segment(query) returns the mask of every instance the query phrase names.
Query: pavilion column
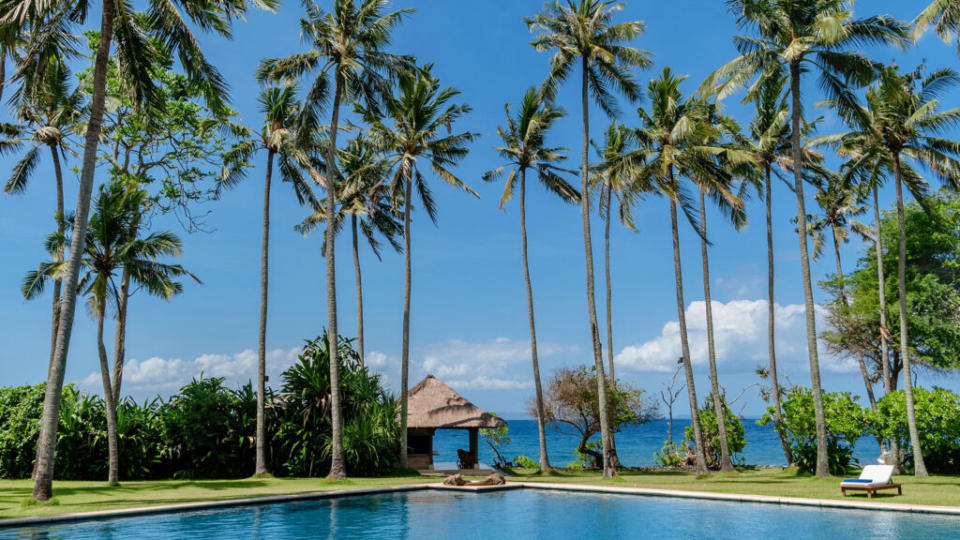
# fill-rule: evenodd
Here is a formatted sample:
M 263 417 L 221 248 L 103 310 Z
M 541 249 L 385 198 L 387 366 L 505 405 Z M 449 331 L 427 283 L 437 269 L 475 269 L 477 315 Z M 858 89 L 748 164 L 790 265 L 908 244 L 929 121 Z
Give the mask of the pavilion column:
M 473 458 L 473 468 L 479 468 L 478 449 L 478 428 L 469 428 L 469 451 Z

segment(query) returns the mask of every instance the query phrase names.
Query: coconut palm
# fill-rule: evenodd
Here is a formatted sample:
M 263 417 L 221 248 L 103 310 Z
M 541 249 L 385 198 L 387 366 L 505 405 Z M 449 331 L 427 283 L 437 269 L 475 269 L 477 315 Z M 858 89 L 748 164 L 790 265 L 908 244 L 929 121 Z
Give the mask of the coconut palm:
M 342 177 L 338 197 L 340 204 L 334 231 L 339 232 L 345 219 L 349 216 L 351 230 L 356 290 L 357 342 L 357 353 L 360 364 L 364 365 L 364 325 L 362 276 L 359 253 L 359 236 L 362 234 L 376 257 L 381 260 L 381 238 L 387 241 L 398 254 L 403 249 L 397 238 L 403 228 L 395 211 L 387 179 L 389 162 L 362 133 L 349 141 L 346 146 L 338 151 L 339 164 L 338 169 Z M 322 211 L 314 212 L 295 228 L 303 234 L 308 234 L 326 221 L 325 201 L 321 201 Z
M 335 0 L 331 12 L 327 13 L 311 0 L 303 0 L 306 16 L 300 20 L 301 34 L 311 44 L 312 50 L 278 59 L 267 59 L 260 63 L 259 77 L 276 81 L 303 77 L 312 74 L 316 75 L 305 98 L 305 118 L 314 117 L 329 97 L 332 77 L 332 106 L 325 159 L 327 179 L 326 216 L 327 223 L 334 223 L 336 216 L 336 198 L 340 177 L 336 165 L 337 138 L 341 102 L 365 98 L 373 108 L 377 93 L 386 91 L 389 75 L 409 61 L 382 51 L 390 42 L 391 32 L 411 10 L 407 8 L 387 13 L 385 0 Z M 330 346 L 332 437 L 330 478 L 339 479 L 347 476 L 343 454 L 342 415 L 338 353 L 335 343 Z M 335 229 L 328 226 L 324 237 L 327 281 L 328 329 L 331 335 L 337 335 L 336 284 L 335 271 Z
M 141 238 L 137 234 L 140 216 L 147 197 L 145 191 L 129 188 L 115 182 L 101 187 L 95 202 L 82 255 L 82 267 L 86 273 L 79 282 L 80 291 L 87 296 L 90 309 L 97 319 L 97 343 L 107 424 L 109 461 L 108 482 L 115 485 L 119 480 L 119 454 L 117 430 L 117 403 L 111 384 L 109 360 L 104 343 L 104 323 L 108 305 L 115 305 L 119 294 L 115 276 L 121 270 L 128 272 L 134 284 L 151 294 L 168 300 L 182 291 L 182 284 L 174 280 L 180 277 L 190 277 L 200 282 L 195 276 L 180 266 L 159 262 L 159 258 L 167 256 L 182 256 L 180 238 L 168 231 L 153 233 Z M 53 261 L 44 263 L 26 275 L 22 289 L 25 299 L 35 298 L 43 291 L 46 281 L 54 279 L 64 271 L 68 263 L 55 257 Z M 53 247 L 52 254 L 60 252 L 67 236 L 58 231 L 47 245 Z
M 566 0 L 565 4 L 559 1 L 544 4 L 543 11 L 524 20 L 528 27 L 539 34 L 531 44 L 538 51 L 555 51 L 550 61 L 550 72 L 544 84 L 544 92 L 549 96 L 554 96 L 559 86 L 569 78 L 579 61 L 581 70 L 581 111 L 582 115 L 581 176 L 581 209 L 585 251 L 587 304 L 592 350 L 597 371 L 597 378 L 605 477 L 615 476 L 617 466 L 607 400 L 607 383 L 604 371 L 595 302 L 593 254 L 590 229 L 589 168 L 589 107 L 591 94 L 604 113 L 614 117 L 618 110 L 613 90 L 633 101 L 639 98 L 640 90 L 631 73 L 631 69 L 648 67 L 652 62 L 648 53 L 627 45 L 640 36 L 644 28 L 643 22 L 635 21 L 613 24 L 613 16 L 624 8 L 624 4 L 593 0 Z
M 737 17 L 739 26 L 753 31 L 755 36 L 738 36 L 733 39 L 741 55 L 722 66 L 705 80 L 702 89 L 716 93 L 721 98 L 727 96 L 759 73 L 760 82 L 772 72 L 785 73 L 789 76 L 791 97 L 791 142 L 793 163 L 799 163 L 802 155 L 801 124 L 802 113 L 801 92 L 802 73 L 811 72 L 819 74 L 820 86 L 830 98 L 844 102 L 853 101 L 851 86 L 863 86 L 871 82 L 875 69 L 874 63 L 852 49 L 867 45 L 905 44 L 906 30 L 900 22 L 888 16 L 874 16 L 858 20 L 853 17 L 852 3 L 848 0 L 728 0 L 728 6 Z M 806 233 L 798 235 L 805 308 L 808 354 L 810 365 L 817 439 L 817 476 L 829 476 L 826 440 L 826 427 L 820 376 L 813 293 Z M 806 214 L 803 184 L 804 167 L 794 167 L 794 187 L 797 203 L 798 231 L 806 231 Z M 759 84 L 752 84 L 750 94 L 758 88 Z
M 958 28 L 960 28 L 960 0 L 934 0 L 920 12 L 911 24 L 912 30 L 912 37 L 916 41 L 932 26 L 937 35 L 946 43 L 956 40 L 958 55 L 960 55 L 960 37 L 958 37 Z
M 116 41 L 117 53 L 124 61 L 118 63 L 120 76 L 138 104 L 148 107 L 159 99 L 153 81 L 147 71 L 156 58 L 156 50 L 148 44 L 148 35 L 152 35 L 169 46 L 190 78 L 201 82 L 207 102 L 215 109 L 223 109 L 227 86 L 221 75 L 206 59 L 196 37 L 190 29 L 187 20 L 202 29 L 230 38 L 233 19 L 242 17 L 248 6 L 247 0 L 218 0 L 213 2 L 149 0 L 146 4 L 146 17 L 134 16 L 134 6 L 128 0 L 68 3 L 25 0 L 0 0 L 0 27 L 13 25 L 20 29 L 41 27 L 44 21 L 68 9 L 65 19 L 83 25 L 92 8 L 98 4 L 102 14 L 94 62 L 92 90 L 81 167 L 78 198 L 68 263 L 63 273 L 63 294 L 55 355 L 49 370 L 40 429 L 33 497 L 38 500 L 48 500 L 51 495 L 59 407 L 67 354 L 74 315 L 81 251 L 84 245 L 106 93 L 106 75 L 112 44 Z M 253 5 L 269 8 L 275 7 L 275 0 L 254 0 Z M 31 52 L 25 62 L 38 57 Z
M 900 74 L 895 66 L 888 66 L 881 71 L 878 81 L 866 94 L 866 103 L 862 106 L 837 106 L 838 110 L 852 131 L 822 138 L 820 142 L 838 144 L 840 152 L 853 156 L 852 167 L 866 166 L 875 171 L 879 167 L 892 171 L 896 189 L 899 233 L 898 284 L 900 327 L 900 351 L 903 367 L 908 426 L 917 476 L 927 476 L 916 423 L 909 344 L 908 308 L 905 279 L 906 257 L 906 241 L 903 188 L 904 183 L 917 200 L 923 201 L 929 186 L 914 165 L 924 166 L 944 183 L 956 189 L 960 184 L 960 142 L 941 137 L 944 132 L 960 121 L 960 108 L 940 110 L 939 96 L 948 88 L 960 84 L 960 76 L 951 69 L 939 69 L 925 76 L 920 68 L 910 74 Z
M 526 173 L 531 169 L 535 172 L 540 183 L 548 190 L 568 202 L 578 201 L 580 194 L 560 175 L 570 172 L 555 165 L 565 159 L 564 148 L 546 146 L 546 138 L 555 121 L 566 113 L 544 97 L 536 88 L 530 88 L 525 92 L 516 115 L 512 115 L 509 103 L 505 105 L 507 127 L 498 127 L 497 133 L 504 145 L 494 148 L 508 164 L 487 172 L 483 176 L 484 180 L 491 181 L 502 177 L 509 170 L 500 204 L 501 211 L 513 196 L 515 188 L 519 185 L 519 204 L 522 260 L 524 280 L 527 294 L 527 304 L 534 380 L 540 454 L 539 458 L 541 472 L 550 470 L 546 443 L 544 406 L 537 347 L 533 296 L 527 252 L 526 207 Z
M 432 63 L 421 68 L 406 70 L 399 75 L 396 92 L 383 97 L 383 117 L 373 109 L 361 107 L 361 112 L 370 125 L 370 137 L 389 160 L 393 199 L 403 205 L 404 294 L 402 327 L 400 420 L 401 426 L 400 468 L 407 468 L 407 397 L 409 382 L 409 332 L 412 270 L 411 263 L 411 230 L 410 226 L 414 188 L 430 220 L 436 221 L 436 209 L 432 193 L 421 168 L 427 164 L 439 178 L 450 185 L 480 197 L 449 169 L 466 156 L 469 151 L 467 145 L 478 135 L 467 131 L 456 133 L 452 125 L 472 110 L 469 105 L 451 103 L 461 93 L 453 87 L 441 87 L 439 80 L 432 73 Z
M 270 195 L 275 158 L 279 157 L 279 167 L 282 180 L 291 183 L 299 202 L 317 205 L 311 189 L 301 173 L 301 166 L 309 161 L 304 150 L 306 136 L 296 130 L 302 105 L 296 100 L 296 87 L 291 84 L 280 86 L 271 86 L 262 90 L 258 97 L 259 110 L 264 115 L 263 127 L 250 138 L 235 145 L 225 156 L 225 174 L 222 182 L 227 185 L 235 183 L 245 175 L 246 165 L 255 153 L 265 150 L 267 155 L 262 216 L 262 228 L 260 278 L 260 303 L 258 337 L 257 403 L 256 434 L 256 475 L 266 474 L 266 430 L 265 407 L 266 337 L 268 298 L 269 240 L 270 228 Z
M 42 152 L 49 149 L 56 190 L 55 218 L 58 235 L 65 232 L 63 177 L 61 161 L 71 151 L 69 137 L 78 127 L 83 118 L 83 96 L 77 88 L 70 89 L 70 72 L 61 59 L 51 58 L 44 72 L 42 84 L 34 85 L 30 92 L 21 92 L 21 102 L 16 112 L 18 124 L 3 125 L 0 130 L 7 138 L 0 141 L 0 154 L 20 149 L 27 143 L 29 148 L 16 163 L 10 177 L 2 189 L 6 193 L 24 193 L 40 161 Z M 53 286 L 53 301 L 51 327 L 50 361 L 52 362 L 56 345 L 61 289 L 61 279 L 55 279 Z M 53 253 L 55 261 L 63 259 L 63 252 Z

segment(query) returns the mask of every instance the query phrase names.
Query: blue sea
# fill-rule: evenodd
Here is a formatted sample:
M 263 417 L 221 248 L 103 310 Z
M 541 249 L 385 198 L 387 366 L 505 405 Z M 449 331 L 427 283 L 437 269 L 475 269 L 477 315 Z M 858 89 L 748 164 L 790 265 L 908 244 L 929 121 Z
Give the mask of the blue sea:
M 623 465 L 635 467 L 654 465 L 654 453 L 660 449 L 667 438 L 667 420 L 655 420 L 646 424 L 624 428 L 615 438 L 618 455 Z M 742 453 L 733 457 L 749 465 L 786 465 L 779 439 L 771 426 L 758 426 L 755 419 L 743 419 L 747 444 Z M 512 442 L 499 450 L 504 458 L 512 461 L 517 455 L 524 455 L 536 461 L 540 458 L 536 420 L 508 420 L 508 432 Z M 574 453 L 580 437 L 561 432 L 547 426 L 547 444 L 551 465 L 559 467 L 576 460 Z M 469 449 L 468 432 L 464 430 L 438 430 L 434 440 L 434 450 L 440 453 L 434 457 L 434 462 L 454 464 L 457 458 L 456 449 Z M 863 437 L 856 443 L 854 456 L 862 464 L 874 463 L 879 455 L 879 446 L 873 437 Z M 689 419 L 675 419 L 673 427 L 674 441 L 679 443 L 684 437 L 684 428 L 690 425 Z M 494 451 L 480 438 L 480 462 L 487 464 L 494 463 Z M 593 440 L 599 441 L 599 434 Z

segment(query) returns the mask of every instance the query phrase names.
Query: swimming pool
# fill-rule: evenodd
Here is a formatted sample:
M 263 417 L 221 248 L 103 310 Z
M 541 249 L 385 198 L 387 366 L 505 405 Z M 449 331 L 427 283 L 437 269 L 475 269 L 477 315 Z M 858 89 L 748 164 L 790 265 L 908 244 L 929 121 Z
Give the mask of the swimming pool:
M 840 540 L 851 538 L 943 539 L 960 537 L 960 518 L 895 512 L 828 509 L 642 496 L 519 489 L 484 493 L 425 490 L 232 508 L 58 524 L 0 530 L 0 538 L 202 538 L 206 540 L 234 538 L 423 538 L 438 539 L 507 538 L 528 539 L 551 538 L 702 538 L 719 539 L 832 538 Z

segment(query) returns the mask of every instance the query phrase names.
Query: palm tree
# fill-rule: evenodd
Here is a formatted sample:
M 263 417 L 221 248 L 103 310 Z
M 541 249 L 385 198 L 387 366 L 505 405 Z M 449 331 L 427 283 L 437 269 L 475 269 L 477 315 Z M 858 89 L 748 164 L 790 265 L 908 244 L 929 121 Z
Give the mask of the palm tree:
M 173 279 L 185 276 L 200 280 L 180 266 L 158 262 L 158 258 L 165 256 L 182 256 L 181 241 L 170 231 L 153 233 L 143 238 L 138 237 L 139 219 L 147 197 L 143 190 L 126 188 L 122 184 L 114 182 L 101 187 L 95 202 L 82 255 L 82 267 L 88 272 L 79 282 L 80 289 L 88 298 L 89 307 L 97 319 L 97 343 L 107 422 L 109 463 L 108 482 L 114 485 L 119 481 L 119 452 L 117 430 L 117 403 L 111 382 L 109 361 L 103 338 L 105 318 L 108 304 L 115 304 L 118 299 L 119 289 L 114 279 L 117 272 L 121 270 L 128 272 L 134 282 L 150 294 L 170 300 L 173 296 L 182 292 L 182 285 Z M 68 263 L 56 257 L 66 239 L 65 233 L 57 232 L 48 244 L 53 248 L 54 260 L 40 265 L 38 269 L 28 273 L 24 279 L 22 291 L 25 298 L 32 299 L 41 293 L 47 280 L 54 279 L 64 271 Z
M 338 152 L 340 174 L 342 178 L 338 198 L 341 202 L 334 231 L 339 232 L 345 218 L 349 216 L 351 229 L 356 291 L 357 339 L 357 353 L 360 364 L 364 365 L 364 325 L 362 276 L 359 253 L 359 235 L 362 234 L 376 257 L 381 260 L 379 236 L 386 240 L 398 254 L 403 249 L 397 238 L 403 229 L 396 214 L 389 187 L 386 182 L 389 165 L 388 161 L 375 147 L 370 140 L 360 133 Z M 295 228 L 303 234 L 308 234 L 321 224 L 326 223 L 325 201 L 321 201 L 325 210 L 314 212 Z
M 697 101 L 684 99 L 678 87 L 686 77 L 675 77 L 669 67 L 648 84 L 647 95 L 651 102 L 649 113 L 642 108 L 638 110 L 642 125 L 636 133 L 645 159 L 637 180 L 642 190 L 652 189 L 668 198 L 672 230 L 677 306 L 681 340 L 682 360 L 686 378 L 698 472 L 705 473 L 707 468 L 687 332 L 680 252 L 677 210 L 679 206 L 695 229 L 699 229 L 685 186 L 679 182 L 677 174 L 698 175 L 705 172 L 713 155 L 712 149 L 700 146 L 713 130 L 700 119 L 702 110 Z
M 256 437 L 256 458 L 255 475 L 266 475 L 266 423 L 265 414 L 266 330 L 267 322 L 270 217 L 270 194 L 275 157 L 279 156 L 280 173 L 283 181 L 290 182 L 300 203 L 309 202 L 315 206 L 316 202 L 311 189 L 300 172 L 301 165 L 309 159 L 305 157 L 303 137 L 296 129 L 301 107 L 296 98 L 296 87 L 291 84 L 281 86 L 270 86 L 261 91 L 258 97 L 259 109 L 264 116 L 263 127 L 255 136 L 239 143 L 230 150 L 225 158 L 226 167 L 223 183 L 229 185 L 238 181 L 245 173 L 245 166 L 254 153 L 263 150 L 267 152 L 262 218 L 260 305 L 258 335 L 258 363 Z
M 61 158 L 71 151 L 68 137 L 79 127 L 83 113 L 83 96 L 79 90 L 70 88 L 69 80 L 71 76 L 67 66 L 59 59 L 51 57 L 44 72 L 42 83 L 31 87 L 30 91 L 21 92 L 22 99 L 17 111 L 18 125 L 12 124 L 2 126 L 0 130 L 10 138 L 0 141 L 0 154 L 18 149 L 29 142 L 30 146 L 13 168 L 11 175 L 3 189 L 4 193 L 21 193 L 25 191 L 31 177 L 40 161 L 44 147 L 49 150 L 53 166 L 56 191 L 55 219 L 58 234 L 62 235 L 65 231 L 63 178 Z M 53 286 L 53 300 L 51 328 L 50 363 L 53 360 L 58 326 L 61 289 L 61 279 L 55 279 Z M 63 259 L 63 252 L 53 253 L 55 261 Z
M 410 222 L 414 188 L 429 217 L 436 223 L 436 208 L 431 191 L 419 165 L 427 163 L 437 176 L 450 185 L 480 197 L 449 169 L 466 156 L 469 151 L 467 145 L 478 136 L 470 132 L 453 133 L 453 124 L 473 109 L 467 104 L 458 105 L 450 102 L 461 93 L 453 87 L 442 88 L 439 81 L 431 72 L 432 63 L 421 68 L 404 71 L 399 75 L 396 93 L 384 96 L 382 118 L 375 110 L 360 107 L 370 126 L 370 135 L 375 145 L 385 153 L 390 162 L 391 188 L 394 194 L 393 200 L 403 204 L 404 268 L 404 289 L 401 361 L 400 468 L 407 468 L 407 402 L 409 367 L 409 333 L 411 290 L 411 233 Z
M 600 161 L 595 167 L 592 183 L 600 188 L 599 212 L 604 222 L 604 259 L 606 294 L 607 355 L 610 381 L 616 381 L 613 351 L 612 322 L 612 289 L 610 259 L 610 228 L 614 197 L 621 203 L 618 205 L 620 222 L 630 229 L 635 230 L 632 217 L 632 201 L 627 198 L 629 183 L 638 164 L 637 160 L 640 156 L 630 148 L 636 142 L 632 130 L 615 121 L 609 125 L 604 133 L 603 147 L 592 144 Z M 634 189 L 630 195 L 640 195 Z
M 219 72 L 206 59 L 184 16 L 199 28 L 230 38 L 233 19 L 242 17 L 248 6 L 247 0 L 218 0 L 214 2 L 199 2 L 195 0 L 148 1 L 146 18 L 133 15 L 134 6 L 127 0 L 113 2 L 101 2 L 102 14 L 94 65 L 93 83 L 85 138 L 75 219 L 68 262 L 63 273 L 63 294 L 55 355 L 49 369 L 40 429 L 33 497 L 43 502 L 51 497 L 59 405 L 74 313 L 82 250 L 84 246 L 105 101 L 107 68 L 114 37 L 124 62 L 119 62 L 120 74 L 138 104 L 148 107 L 157 100 L 154 82 L 147 72 L 156 57 L 154 48 L 148 46 L 147 34 L 151 34 L 175 51 L 183 68 L 191 79 L 202 82 L 206 99 L 213 108 L 223 110 L 227 86 Z M 31 0 L 0 0 L 0 27 L 13 25 L 20 29 L 39 25 L 49 18 L 68 9 L 66 20 L 82 25 L 95 2 L 67 3 L 67 9 L 59 2 L 35 2 Z M 253 5 L 272 9 L 276 5 L 274 0 L 254 0 Z M 38 57 L 27 53 L 27 59 Z
M 281 80 L 298 78 L 315 71 L 316 75 L 305 100 L 305 118 L 314 116 L 327 100 L 330 86 L 329 76 L 333 77 L 332 107 L 325 160 L 327 178 L 326 219 L 328 224 L 335 223 L 337 186 L 340 180 L 336 165 L 337 138 L 340 108 L 343 99 L 364 98 L 371 102 L 376 99 L 376 93 L 386 91 L 387 77 L 406 61 L 381 50 L 389 44 L 391 31 L 413 10 L 407 9 L 386 13 L 386 0 L 335 0 L 331 13 L 326 13 L 311 0 L 302 0 L 307 16 L 300 19 L 301 33 L 311 44 L 312 50 L 280 59 L 267 59 L 261 63 L 259 74 L 261 79 Z M 330 346 L 332 437 L 330 478 L 341 479 L 347 475 L 343 456 L 342 413 L 338 353 L 335 343 Z M 327 281 L 328 330 L 331 335 L 338 336 L 337 323 L 335 261 L 335 229 L 328 226 L 324 238 Z
M 957 51 L 960 56 L 960 38 L 957 33 L 960 26 L 960 0 L 933 0 L 930 5 L 923 9 L 911 23 L 912 31 L 912 37 L 916 42 L 932 25 L 933 29 L 943 42 L 949 44 L 952 40 L 957 40 Z
M 559 1 L 545 3 L 542 13 L 524 20 L 529 29 L 540 33 L 531 44 L 537 51 L 555 51 L 550 61 L 550 72 L 544 84 L 544 92 L 549 96 L 554 96 L 560 84 L 567 80 L 579 60 L 581 67 L 581 108 L 583 129 L 581 151 L 581 211 L 583 226 L 586 272 L 586 289 L 592 350 L 597 371 L 598 397 L 600 404 L 601 436 L 603 448 L 604 477 L 616 476 L 617 459 L 613 451 L 613 436 L 610 426 L 607 396 L 607 383 L 604 371 L 595 302 L 593 254 L 590 227 L 589 168 L 589 117 L 590 93 L 605 114 L 615 116 L 618 109 L 611 87 L 634 102 L 639 96 L 640 91 L 631 73 L 631 69 L 648 67 L 651 63 L 650 54 L 627 45 L 642 34 L 645 25 L 640 21 L 613 24 L 613 16 L 624 8 L 624 4 L 595 0 L 567 0 L 564 5 Z
M 924 166 L 943 182 L 955 188 L 960 187 L 960 142 L 939 136 L 960 120 L 960 107 L 939 112 L 939 95 L 947 88 L 960 83 L 960 76 L 951 69 L 939 69 L 924 77 L 921 69 L 903 76 L 893 65 L 882 69 L 878 82 L 866 93 L 866 106 L 839 106 L 838 110 L 852 131 L 824 138 L 822 142 L 839 144 L 840 152 L 853 156 L 852 167 L 866 166 L 875 171 L 878 166 L 893 172 L 896 189 L 899 233 L 898 284 L 900 327 L 900 350 L 903 366 L 908 428 L 913 449 L 916 476 L 927 476 L 916 423 L 909 344 L 908 309 L 905 278 L 906 266 L 906 239 L 903 192 L 904 183 L 917 199 L 922 201 L 927 191 L 927 183 L 910 162 Z
M 776 359 L 775 334 L 774 261 L 772 217 L 772 197 L 773 175 L 788 170 L 791 142 L 789 119 L 789 107 L 785 99 L 786 76 L 776 73 L 762 81 L 752 100 L 755 107 L 754 118 L 750 125 L 750 135 L 743 140 L 754 156 L 764 189 L 760 194 L 765 203 L 766 239 L 768 271 L 767 281 L 768 289 L 768 344 L 770 392 L 774 407 L 775 423 L 787 465 L 793 464 L 793 457 L 782 426 L 781 394 Z
M 737 17 L 739 26 L 755 31 L 756 37 L 735 36 L 734 41 L 740 54 L 708 77 L 702 88 L 723 97 L 730 94 L 756 74 L 761 74 L 761 80 L 773 71 L 789 74 L 791 98 L 791 130 L 792 162 L 800 163 L 803 150 L 801 136 L 801 73 L 812 71 L 819 73 L 820 85 L 831 99 L 849 102 L 854 98 L 849 86 L 863 86 L 872 81 L 875 65 L 862 55 L 851 50 L 861 46 L 905 43 L 906 32 L 903 24 L 888 16 L 876 16 L 854 20 L 850 0 L 729 0 L 728 4 Z M 817 439 L 817 476 L 829 476 L 826 440 L 826 430 L 818 354 L 814 304 L 807 239 L 807 234 L 798 234 L 806 320 L 807 343 L 814 403 Z M 794 167 L 794 187 L 797 203 L 798 231 L 807 231 L 803 183 L 803 166 Z
M 483 180 L 491 181 L 500 178 L 509 167 L 509 172 L 500 202 L 501 211 L 512 197 L 516 186 L 519 181 L 520 224 L 523 272 L 526 291 L 534 381 L 540 452 L 540 469 L 544 472 L 551 470 L 547 451 L 545 429 L 545 416 L 536 337 L 533 295 L 527 253 L 526 202 L 525 191 L 527 170 L 533 169 L 542 185 L 565 201 L 577 201 L 581 195 L 560 174 L 570 172 L 560 168 L 555 163 L 566 159 L 563 148 L 546 146 L 546 137 L 556 120 L 565 115 L 564 111 L 548 100 L 534 87 L 525 92 L 516 116 L 512 115 L 509 103 L 505 105 L 507 127 L 498 127 L 497 133 L 504 145 L 494 148 L 509 164 L 484 173 Z

